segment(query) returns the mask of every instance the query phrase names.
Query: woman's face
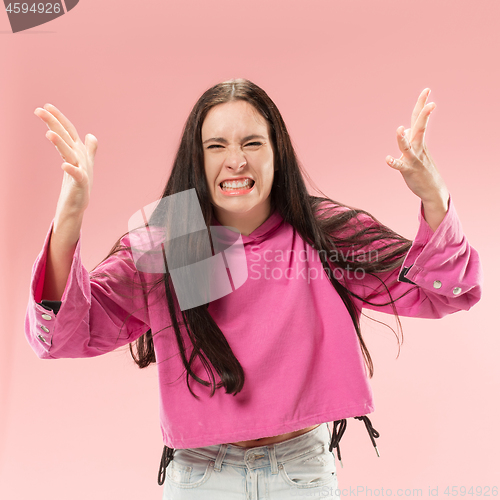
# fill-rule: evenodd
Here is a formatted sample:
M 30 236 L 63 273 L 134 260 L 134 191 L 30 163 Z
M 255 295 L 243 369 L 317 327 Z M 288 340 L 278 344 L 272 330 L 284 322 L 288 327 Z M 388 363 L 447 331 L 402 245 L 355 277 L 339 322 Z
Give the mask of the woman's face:
M 212 201 L 217 219 L 223 224 L 233 216 L 263 221 L 270 215 L 270 194 L 274 176 L 274 166 L 273 151 L 267 122 L 251 104 L 241 99 L 217 105 L 209 111 L 202 125 L 202 137 L 205 172 Z M 236 185 L 223 187 L 222 182 L 238 180 Z

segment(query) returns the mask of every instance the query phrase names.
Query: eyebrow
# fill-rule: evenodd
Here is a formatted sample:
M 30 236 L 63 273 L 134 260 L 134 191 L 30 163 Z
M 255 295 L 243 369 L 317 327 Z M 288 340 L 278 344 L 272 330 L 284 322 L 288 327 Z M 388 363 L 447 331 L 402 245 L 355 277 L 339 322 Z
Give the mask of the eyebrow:
M 224 144 L 228 144 L 228 142 L 225 138 L 221 137 L 215 137 L 206 140 L 202 143 L 204 144 L 208 142 L 213 141 L 220 142 Z M 243 142 L 245 142 L 249 140 L 259 138 L 265 140 L 266 140 L 264 136 L 254 134 L 250 135 L 243 138 Z

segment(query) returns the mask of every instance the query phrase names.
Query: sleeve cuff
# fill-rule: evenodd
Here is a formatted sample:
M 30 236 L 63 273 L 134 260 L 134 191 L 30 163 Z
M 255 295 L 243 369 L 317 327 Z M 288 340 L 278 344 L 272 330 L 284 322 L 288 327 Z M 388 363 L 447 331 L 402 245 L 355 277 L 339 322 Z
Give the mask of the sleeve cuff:
M 423 206 L 419 215 L 420 225 L 415 239 L 404 261 L 397 281 L 409 282 L 430 292 L 451 298 L 455 298 L 469 293 L 473 289 L 477 289 L 474 293 L 474 300 L 478 299 L 480 292 L 479 288 L 482 278 L 482 273 L 478 254 L 470 245 L 467 240 L 450 196 L 448 210 L 440 224 L 434 232 L 423 218 Z
M 77 270 L 80 263 L 79 251 L 80 243 L 80 238 L 75 249 L 71 267 L 65 289 L 60 301 L 52 300 L 42 299 L 48 250 L 51 235 L 53 230 L 54 220 L 52 220 L 41 251 L 38 256 L 33 266 L 30 288 L 30 293 L 25 322 L 25 331 L 28 341 L 39 357 L 51 357 L 49 351 L 52 345 L 52 338 L 57 327 L 55 320 L 57 314 L 64 308 L 67 301 L 69 291 L 74 280 L 79 281 Z M 70 311 L 73 306 L 69 304 Z M 77 319 L 75 314 L 75 322 Z
M 420 203 L 420 210 L 418 218 L 419 222 L 419 227 L 411 248 L 406 256 L 402 266 L 398 281 L 407 282 L 416 284 L 413 280 L 425 266 L 431 258 L 436 250 L 443 248 L 454 240 L 458 241 L 462 241 L 464 237 L 460 223 L 453 204 L 451 193 L 448 202 L 448 209 L 446 215 L 434 232 L 425 219 L 424 214 L 423 202 Z

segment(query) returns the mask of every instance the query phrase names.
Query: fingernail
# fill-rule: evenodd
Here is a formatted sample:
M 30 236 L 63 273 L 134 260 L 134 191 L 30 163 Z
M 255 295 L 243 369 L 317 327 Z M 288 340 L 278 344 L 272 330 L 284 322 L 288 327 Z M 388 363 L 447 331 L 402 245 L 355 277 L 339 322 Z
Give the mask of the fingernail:
M 394 163 L 394 159 L 391 157 L 392 158 L 388 158 L 390 159 L 388 160 L 391 165 Z

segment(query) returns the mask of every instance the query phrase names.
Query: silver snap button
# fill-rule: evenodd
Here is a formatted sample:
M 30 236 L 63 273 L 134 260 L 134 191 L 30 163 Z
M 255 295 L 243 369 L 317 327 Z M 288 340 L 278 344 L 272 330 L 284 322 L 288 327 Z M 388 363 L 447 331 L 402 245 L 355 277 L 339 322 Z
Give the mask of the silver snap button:
M 42 317 L 45 320 L 50 320 L 53 318 L 50 315 L 46 314 L 42 314 L 41 318 Z
M 435 282 L 434 280 L 433 287 L 437 289 L 441 288 L 442 284 L 441 281 L 437 280 Z
M 457 295 L 461 293 L 462 289 L 459 287 L 455 287 L 453 290 L 453 294 Z
M 47 333 L 49 333 L 49 329 L 47 327 L 43 325 L 39 325 L 42 330 Z
M 47 343 L 46 339 L 43 337 L 44 336 L 40 334 L 37 336 L 42 342 Z

